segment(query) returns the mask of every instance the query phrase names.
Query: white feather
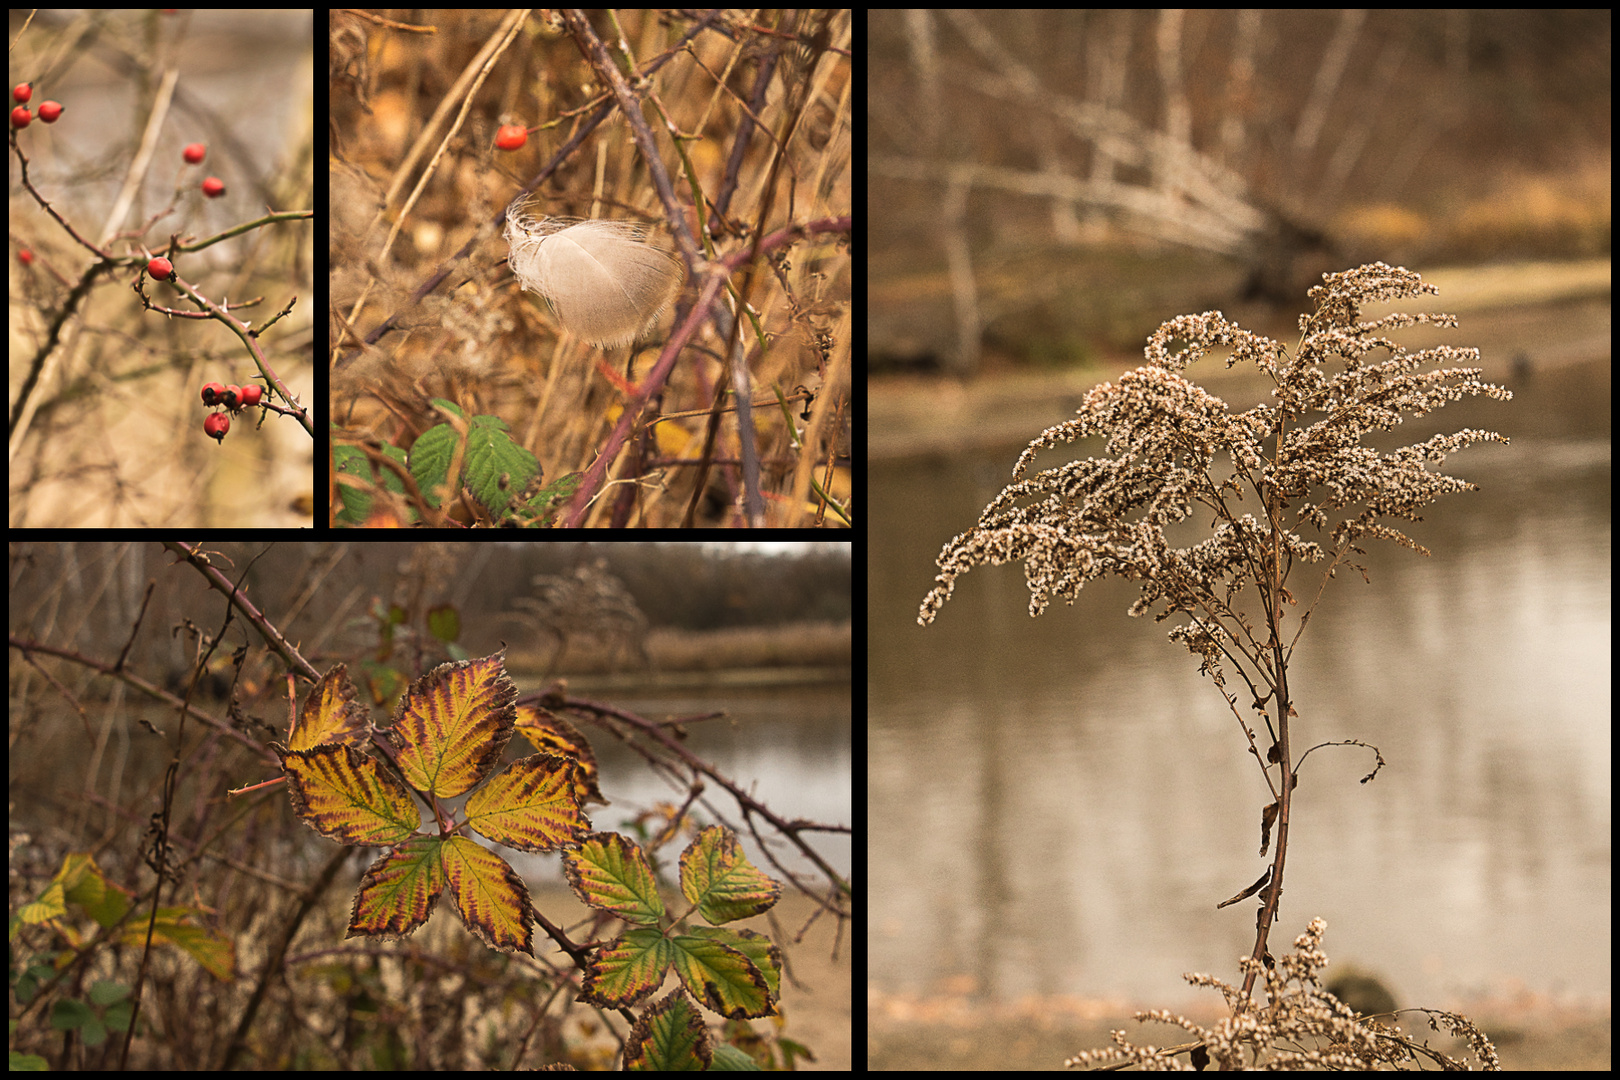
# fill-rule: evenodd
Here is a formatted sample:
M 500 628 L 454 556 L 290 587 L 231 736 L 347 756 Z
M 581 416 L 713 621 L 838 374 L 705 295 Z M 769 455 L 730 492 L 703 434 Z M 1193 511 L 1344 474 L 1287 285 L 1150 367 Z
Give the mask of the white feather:
M 606 220 L 584 220 L 570 223 L 562 219 L 532 220 L 514 207 L 508 210 L 505 234 L 510 246 L 509 265 L 523 288 L 544 295 L 566 331 L 601 348 L 624 346 L 643 336 L 670 301 L 680 280 L 680 263 L 648 242 L 643 228 L 630 223 Z

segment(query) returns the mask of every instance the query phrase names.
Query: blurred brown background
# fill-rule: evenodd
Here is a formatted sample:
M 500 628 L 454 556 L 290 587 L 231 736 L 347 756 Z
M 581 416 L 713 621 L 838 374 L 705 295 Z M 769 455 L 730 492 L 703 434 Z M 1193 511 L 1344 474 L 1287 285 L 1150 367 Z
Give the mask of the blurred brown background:
M 871 132 L 873 245 L 871 350 L 874 370 L 929 368 L 965 375 L 1009 365 L 1061 368 L 1135 350 L 1161 320 L 1184 310 L 1219 308 L 1244 319 L 1244 303 L 1300 305 L 1321 273 L 1380 259 L 1427 272 L 1443 264 L 1607 257 L 1609 242 L 1610 17 L 1608 11 L 1052 11 L 882 13 L 872 16 Z

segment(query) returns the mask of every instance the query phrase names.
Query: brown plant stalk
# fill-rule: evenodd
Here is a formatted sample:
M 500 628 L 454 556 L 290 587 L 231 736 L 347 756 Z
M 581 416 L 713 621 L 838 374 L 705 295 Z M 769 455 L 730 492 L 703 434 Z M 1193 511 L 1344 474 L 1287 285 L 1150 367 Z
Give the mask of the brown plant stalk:
M 1287 673 L 1291 652 L 1340 564 L 1360 570 L 1363 537 L 1391 540 L 1427 556 L 1428 551 L 1384 520 L 1421 520 L 1420 511 L 1441 495 L 1476 487 L 1439 471 L 1447 455 L 1475 442 L 1507 441 L 1497 433 L 1466 429 L 1382 453 L 1362 439 L 1470 395 L 1509 400 L 1508 390 L 1478 380 L 1480 368 L 1442 365 L 1479 360 L 1478 350 L 1441 346 L 1411 354 L 1383 333 L 1419 323 L 1455 327 L 1454 315 L 1396 313 L 1362 323 L 1361 304 L 1437 292 L 1412 271 L 1375 263 L 1332 275 L 1309 292 L 1317 311 L 1300 317 L 1301 338 L 1291 356 L 1281 343 L 1243 329 L 1216 311 L 1170 319 L 1149 338 L 1144 365 L 1088 392 L 1076 418 L 1046 430 L 1019 457 L 1011 483 L 985 509 L 976 525 L 947 543 L 936 561 L 940 571 L 918 614 L 921 626 L 933 622 L 961 575 L 976 565 L 1024 561 L 1032 617 L 1059 598 L 1072 605 L 1085 583 L 1112 573 L 1137 583 L 1141 593 L 1128 613 L 1188 617 L 1168 634 L 1197 656 L 1232 711 L 1271 792 L 1260 822 L 1262 857 L 1275 830 L 1276 846 L 1266 876 L 1227 904 L 1260 893 L 1254 946 L 1235 1009 L 1247 1009 L 1258 974 L 1275 963 L 1266 947 L 1283 888 L 1293 793 L 1303 757 L 1291 737 L 1296 711 Z M 1225 364 L 1254 363 L 1273 383 L 1270 400 L 1238 414 L 1182 374 L 1187 366 L 1214 349 L 1231 349 Z M 1109 453 L 1029 473 L 1036 452 L 1095 435 Z M 1293 628 L 1285 624 L 1300 603 L 1289 585 L 1296 569 L 1325 560 L 1320 583 Z M 1165 530 L 1209 510 L 1213 533 L 1187 547 L 1172 547 Z M 1263 720 L 1268 744 L 1257 743 L 1259 723 L 1245 720 L 1238 693 L 1227 689 L 1223 662 L 1231 665 L 1246 687 L 1246 706 Z M 1252 498 L 1255 513 L 1239 513 L 1238 504 Z M 1300 535 L 1307 527 L 1327 544 Z

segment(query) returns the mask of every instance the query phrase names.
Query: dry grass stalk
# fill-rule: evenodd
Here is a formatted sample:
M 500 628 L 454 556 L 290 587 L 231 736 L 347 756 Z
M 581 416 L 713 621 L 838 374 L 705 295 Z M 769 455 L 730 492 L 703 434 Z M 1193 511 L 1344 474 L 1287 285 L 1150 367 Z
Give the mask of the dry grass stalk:
M 1129 614 L 1188 617 L 1168 634 L 1197 656 L 1236 719 L 1272 796 L 1260 815 L 1260 855 L 1276 848 L 1263 877 L 1218 908 L 1260 894 L 1254 947 L 1219 1038 L 1201 1035 L 1206 1053 L 1231 1055 L 1238 1043 L 1253 1044 L 1255 1060 L 1283 1061 L 1273 1043 L 1317 1026 L 1328 1047 L 1301 1051 L 1369 1063 L 1391 1049 L 1362 1024 L 1345 1027 L 1309 993 L 1290 999 L 1277 984 L 1267 943 L 1282 893 L 1293 792 L 1303 754 L 1292 743 L 1293 696 L 1287 662 L 1317 603 L 1341 564 L 1361 571 L 1359 540 L 1378 537 L 1429 554 L 1386 519 L 1420 520 L 1421 510 L 1442 495 L 1476 486 L 1438 471 L 1448 454 L 1479 441 L 1507 441 L 1495 432 L 1466 429 L 1382 453 L 1363 439 L 1467 396 L 1512 397 L 1500 386 L 1479 381 L 1480 368 L 1427 366 L 1479 360 L 1478 350 L 1443 346 L 1410 354 L 1383 333 L 1422 322 L 1453 328 L 1455 316 L 1398 313 L 1361 323 L 1361 304 L 1437 292 L 1412 271 L 1375 263 L 1333 275 L 1309 292 L 1317 310 L 1300 318 L 1301 339 L 1295 350 L 1231 323 L 1218 311 L 1172 318 L 1150 337 L 1145 353 L 1148 363 L 1088 393 L 1077 418 L 1044 431 L 1018 459 L 1011 484 L 984 509 L 977 525 L 947 543 L 937 561 L 940 571 L 919 612 L 919 624 L 931 624 L 963 574 L 976 565 L 1024 561 L 1032 617 L 1059 598 L 1072 605 L 1085 583 L 1112 573 L 1137 583 L 1141 592 Z M 1253 363 L 1271 379 L 1274 399 L 1238 414 L 1183 374 L 1185 367 L 1214 349 L 1231 349 L 1226 364 Z M 1073 461 L 1028 475 L 1036 452 L 1089 436 L 1100 436 L 1109 455 Z M 1212 535 L 1186 547 L 1172 547 L 1165 532 L 1204 510 L 1212 514 Z M 1296 570 L 1327 561 L 1304 611 L 1289 584 Z M 1481 1061 L 1495 1064 L 1489 1042 L 1463 1018 L 1452 1018 L 1481 1049 Z M 1264 971 L 1271 1005 L 1257 1011 L 1250 993 Z M 1242 696 L 1226 688 L 1227 663 L 1247 687 Z M 1299 942 L 1314 958 L 1320 920 Z M 1255 513 L 1239 513 L 1238 504 L 1252 497 Z M 1366 782 L 1385 764 L 1375 746 L 1376 763 Z M 1327 543 L 1300 535 L 1307 527 Z

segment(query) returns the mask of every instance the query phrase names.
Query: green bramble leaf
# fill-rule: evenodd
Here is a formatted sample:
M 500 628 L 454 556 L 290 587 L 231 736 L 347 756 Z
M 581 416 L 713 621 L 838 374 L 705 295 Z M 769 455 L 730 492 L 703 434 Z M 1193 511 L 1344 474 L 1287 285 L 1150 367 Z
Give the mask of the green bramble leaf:
M 769 909 L 780 899 L 781 885 L 754 868 L 742 853 L 734 835 L 727 830 L 710 826 L 682 853 L 680 861 L 682 891 L 687 900 L 697 905 L 702 916 L 711 923 L 718 924 L 753 917 Z
M 625 1069 L 639 1071 L 707 1071 L 712 1064 L 715 1051 L 714 1041 L 698 1009 L 683 991 L 676 989 L 645 1011 L 626 1036 L 624 1052 Z
M 592 959 L 585 973 L 583 992 L 576 1000 L 607 1008 L 631 1007 L 658 989 L 674 959 L 673 947 L 657 927 L 644 927 L 631 930 L 620 937 L 591 951 Z
M 756 1018 L 774 1014 L 773 998 L 768 981 L 757 965 L 740 950 L 718 938 L 690 934 L 671 937 L 675 970 L 688 989 L 713 1011 L 732 1019 Z
M 658 893 L 656 879 L 640 848 L 617 833 L 601 833 L 587 837 L 578 850 L 567 853 L 563 860 L 564 873 L 575 893 L 588 905 L 633 923 L 654 924 L 664 915 L 664 906 Z
M 782 960 L 776 947 L 757 933 L 702 926 L 684 934 L 644 924 L 591 951 L 580 1000 L 606 1008 L 631 1007 L 655 991 L 672 969 L 692 996 L 727 1018 L 740 1019 L 774 1015 Z M 564 872 L 581 901 L 633 923 L 656 924 L 665 910 L 643 851 L 618 834 L 595 834 L 564 856 Z M 751 867 L 728 830 L 710 827 L 681 854 L 681 892 L 709 921 L 727 921 L 762 913 L 777 902 L 780 886 Z

